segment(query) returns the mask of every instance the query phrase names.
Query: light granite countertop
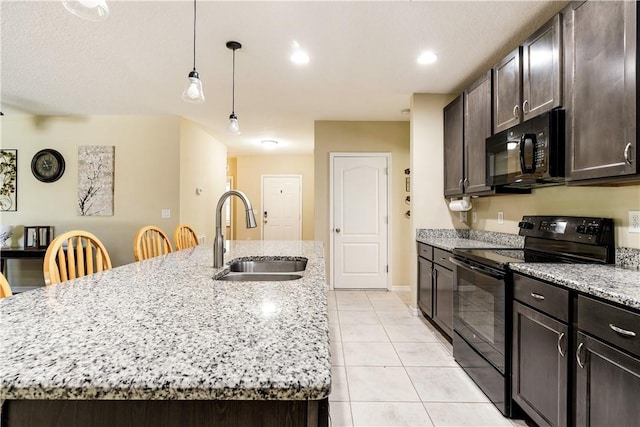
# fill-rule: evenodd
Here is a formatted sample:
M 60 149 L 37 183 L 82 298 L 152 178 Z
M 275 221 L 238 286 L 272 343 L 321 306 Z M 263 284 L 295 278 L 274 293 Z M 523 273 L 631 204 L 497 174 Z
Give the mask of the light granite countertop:
M 611 265 L 535 263 L 515 263 L 510 265 L 511 270 L 536 278 L 544 280 L 575 290 L 626 306 L 640 311 L 640 270 Z
M 283 282 L 238 282 L 213 280 L 225 270 L 212 268 L 212 246 L 201 246 L 145 261 L 129 264 L 104 272 L 17 295 L 0 301 L 0 399 L 73 399 L 302 400 L 322 400 L 330 393 L 331 371 L 323 247 L 320 242 L 285 242 L 233 241 L 225 257 L 226 261 L 245 256 L 292 256 L 309 258 L 303 279 Z
M 617 303 L 640 311 L 640 270 L 636 265 L 638 258 L 638 252 L 632 249 L 624 248 L 617 248 L 616 260 L 623 265 L 569 264 L 541 263 L 509 263 L 511 270 L 553 283 L 589 295 L 596 296 L 608 301 Z M 417 230 L 416 241 L 449 251 L 456 249 L 469 249 L 521 247 L 518 240 L 513 240 L 511 236 L 503 233 L 477 232 L 466 230 L 430 229 Z M 505 245 L 494 243 L 499 242 Z

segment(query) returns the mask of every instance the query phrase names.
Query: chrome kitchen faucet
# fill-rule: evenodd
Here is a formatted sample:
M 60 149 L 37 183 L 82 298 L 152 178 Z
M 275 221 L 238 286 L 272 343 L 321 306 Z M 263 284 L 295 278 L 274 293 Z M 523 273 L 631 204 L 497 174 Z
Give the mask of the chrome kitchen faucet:
M 248 198 L 242 191 L 231 190 L 224 193 L 219 199 L 216 210 L 216 231 L 213 248 L 213 267 L 218 268 L 222 267 L 224 263 L 224 237 L 222 231 L 222 211 L 226 199 L 233 195 L 239 197 L 244 203 L 246 211 L 246 228 L 255 228 L 257 225 L 250 200 Z

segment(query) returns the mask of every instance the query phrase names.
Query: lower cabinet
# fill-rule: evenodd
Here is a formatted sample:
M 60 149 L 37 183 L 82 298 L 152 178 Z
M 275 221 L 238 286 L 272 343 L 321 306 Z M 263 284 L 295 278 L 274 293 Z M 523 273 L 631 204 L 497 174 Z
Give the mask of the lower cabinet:
M 420 256 L 418 258 L 418 305 L 420 309 L 427 317 L 432 318 L 433 316 L 433 283 L 432 278 L 433 262 Z
M 542 313 L 516 301 L 514 305 L 513 346 L 513 383 L 512 396 L 515 402 L 540 426 L 566 426 L 568 421 L 568 388 L 569 358 L 567 354 L 569 347 L 569 326 Z
M 450 341 L 453 331 L 453 280 L 452 265 L 449 260 L 450 252 L 418 242 L 418 306 L 427 319 L 437 326 Z
M 578 328 L 575 355 L 576 401 L 576 426 L 640 426 L 640 314 L 584 296 L 579 296 L 577 308 Z
M 434 263 L 434 269 L 433 286 L 435 297 L 435 302 L 433 320 L 450 339 L 453 335 L 453 274 L 451 270 Z

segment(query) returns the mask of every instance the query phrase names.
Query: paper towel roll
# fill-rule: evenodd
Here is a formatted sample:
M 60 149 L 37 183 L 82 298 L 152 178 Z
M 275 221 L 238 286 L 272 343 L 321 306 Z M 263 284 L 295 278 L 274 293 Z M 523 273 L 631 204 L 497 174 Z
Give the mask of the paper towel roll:
M 472 205 L 469 197 L 464 197 L 460 200 L 451 200 L 449 204 L 449 208 L 450 210 L 455 212 L 464 211 L 468 211 L 472 209 Z

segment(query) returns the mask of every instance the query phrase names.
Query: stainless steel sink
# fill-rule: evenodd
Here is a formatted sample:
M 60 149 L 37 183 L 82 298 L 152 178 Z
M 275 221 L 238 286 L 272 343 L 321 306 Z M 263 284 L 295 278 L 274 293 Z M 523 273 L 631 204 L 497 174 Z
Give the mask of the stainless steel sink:
M 288 273 L 239 273 L 231 272 L 217 279 L 223 281 L 283 281 L 296 280 L 302 278 L 302 276 L 298 274 Z
M 231 272 L 260 273 L 281 273 L 300 272 L 305 270 L 307 262 L 306 260 L 278 260 L 258 260 L 238 261 L 234 262 L 229 265 Z

